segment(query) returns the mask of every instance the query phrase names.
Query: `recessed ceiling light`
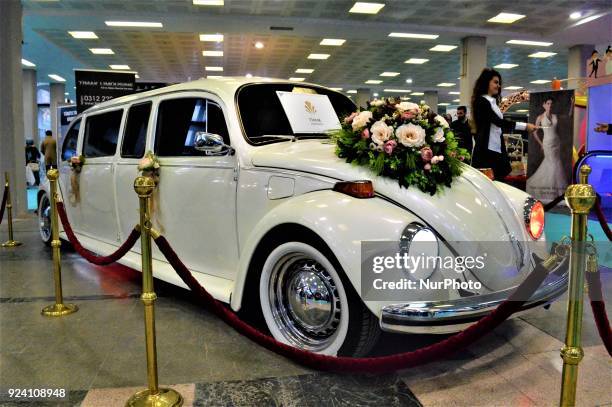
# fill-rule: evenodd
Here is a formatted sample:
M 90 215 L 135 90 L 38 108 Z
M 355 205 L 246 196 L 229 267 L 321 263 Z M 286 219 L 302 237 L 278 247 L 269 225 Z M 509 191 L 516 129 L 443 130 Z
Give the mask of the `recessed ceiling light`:
M 325 60 L 329 58 L 330 54 L 322 54 L 312 53 L 308 56 L 308 59 L 310 59 Z
M 551 82 L 550 80 L 545 80 L 539 79 L 541 80 L 535 80 L 530 82 L 530 83 L 535 84 L 543 84 Z
M 494 68 L 503 69 L 511 69 L 516 67 L 519 66 L 518 64 L 504 63 L 496 65 L 495 64 Z
M 319 45 L 326 46 L 341 46 L 347 41 L 344 39 L 323 39 L 320 43 Z
M 516 90 L 521 89 L 524 87 L 518 86 L 508 86 L 503 88 L 506 90 Z
M 379 84 L 383 82 L 382 80 L 367 80 L 363 83 L 368 84 Z
M 384 92 L 393 93 L 408 93 L 412 90 L 406 89 L 400 89 L 391 88 L 387 89 L 384 89 Z
M 347 93 L 350 94 L 356 94 L 357 92 L 357 90 L 347 90 Z
M 204 6 L 224 6 L 224 0 L 193 0 L 193 4 L 195 5 Z
M 379 76 L 386 77 L 395 77 L 401 74 L 398 72 L 384 72 L 379 75 Z
M 505 42 L 508 44 L 522 45 L 539 46 L 550 46 L 554 44 L 551 42 L 531 41 L 529 40 L 510 40 Z
M 411 78 L 407 78 L 409 79 L 406 79 L 406 83 L 410 83 L 409 84 L 413 83 L 413 80 Z
M 458 47 L 454 45 L 437 45 L 429 49 L 431 51 L 444 52 L 448 52 Z
M 448 94 L 453 95 L 460 95 L 460 92 L 456 91 L 451 91 L 449 92 L 448 93 Z
M 569 17 L 571 18 L 569 19 L 579 19 L 582 15 L 582 13 L 578 11 L 574 12 L 572 12 Z
M 393 32 L 388 35 L 389 37 L 404 38 L 426 39 L 436 39 L 440 36 L 439 35 L 431 34 L 427 34 L 405 33 Z
M 546 58 L 551 57 L 557 54 L 558 53 L 552 52 L 545 52 L 539 51 L 541 52 L 538 52 L 528 55 L 528 57 L 535 58 Z
M 94 32 L 90 31 L 68 31 L 68 32 L 73 38 L 78 39 L 97 39 L 98 37 Z
M 105 21 L 106 26 L 119 27 L 137 27 L 158 28 L 162 28 L 163 24 L 160 22 L 146 22 L 126 21 Z
M 437 86 L 440 87 L 450 87 L 455 86 L 455 83 L 451 83 L 441 82 L 443 83 L 438 83 Z
M 452 102 L 460 102 L 460 99 L 453 99 Z
M 451 104 L 449 103 L 444 102 L 442 103 L 438 103 L 439 106 L 448 106 Z
M 37 66 L 33 63 L 27 60 L 22 58 L 21 61 L 22 65 L 30 67 L 34 67 Z
M 64 82 L 66 81 L 65 78 L 62 77 L 56 74 L 49 74 L 48 77 L 56 81 L 60 82 Z
M 332 90 L 337 91 L 341 91 L 344 89 L 340 87 L 333 87 L 329 89 L 331 89 Z
M 128 65 L 122 64 L 113 64 L 108 66 L 111 67 L 109 68 L 116 70 L 130 70 L 130 68 Z
M 295 73 L 310 74 L 314 72 L 314 69 L 301 68 L 297 68 L 299 69 L 296 69 Z
M 406 59 L 405 63 L 410 64 L 423 64 L 429 61 L 429 59 L 417 58 L 411 58 L 407 60 Z
M 220 79 L 224 78 L 223 76 L 219 75 L 207 75 L 206 79 Z
M 224 54 L 223 51 L 207 50 L 203 51 L 202 52 L 203 56 L 214 57 L 223 57 Z
M 488 22 L 497 23 L 511 24 L 525 17 L 525 15 L 510 13 L 503 13 L 503 12 L 487 20 Z
M 201 34 L 199 35 L 200 41 L 207 42 L 223 42 L 224 38 L 224 34 Z
M 114 51 L 112 49 L 108 48 L 92 48 L 88 49 L 94 54 L 107 55 L 113 55 L 114 53 Z
M 262 42 L 258 41 L 254 44 L 255 48 L 259 49 L 263 49 L 264 48 L 264 44 Z
M 380 95 L 377 93 L 373 93 L 374 98 L 375 97 L 378 97 Z
M 385 5 L 384 3 L 378 3 L 360 2 L 356 2 L 353 6 L 349 11 L 349 13 L 373 14 L 377 14 Z
M 301 82 L 305 80 L 305 78 L 301 77 L 290 77 L 289 80 L 292 81 Z
M 245 77 L 250 78 L 254 77 L 253 76 L 251 73 L 247 73 L 245 76 Z
M 414 92 L 410 94 L 413 96 L 423 96 L 424 94 L 424 92 Z
M 207 71 L 223 71 L 223 67 L 217 66 L 206 66 L 205 69 Z

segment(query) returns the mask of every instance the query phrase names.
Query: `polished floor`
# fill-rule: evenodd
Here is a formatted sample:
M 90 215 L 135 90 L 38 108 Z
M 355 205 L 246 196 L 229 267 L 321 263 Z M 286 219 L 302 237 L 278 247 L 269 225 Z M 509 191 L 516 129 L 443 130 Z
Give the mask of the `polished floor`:
M 190 298 L 187 291 L 156 281 L 156 290 L 159 296 L 156 307 L 159 383 L 179 389 L 188 406 L 249 406 L 253 405 L 306 406 L 539 406 L 558 405 L 562 361 L 559 357 L 565 323 L 565 301 L 557 301 L 549 310 L 539 309 L 505 323 L 494 332 L 451 359 L 388 375 L 340 375 L 311 371 L 260 347 L 233 331 Z M 15 221 L 16 238 L 24 242 L 24 246 L 0 251 L 0 406 L 51 405 L 112 407 L 123 405 L 129 396 L 146 385 L 143 324 L 139 273 L 119 265 L 104 267 L 93 266 L 68 249 L 63 251 L 63 282 L 65 301 L 76 303 L 81 309 L 75 314 L 61 318 L 44 318 L 39 311 L 54 300 L 50 250 L 39 242 L 35 219 L 32 215 Z M 584 318 L 584 360 L 580 365 L 578 406 L 612 405 L 612 363 L 598 337 L 590 310 L 586 306 Z M 384 334 L 374 354 L 379 355 L 411 350 L 435 341 L 440 337 Z M 24 402 L 9 398 L 6 391 L 12 388 L 62 388 L 68 391 L 67 399 Z M 607 298 L 612 296 L 612 274 L 608 268 L 603 276 Z M 6 222 L 0 226 L 0 239 L 6 239 Z

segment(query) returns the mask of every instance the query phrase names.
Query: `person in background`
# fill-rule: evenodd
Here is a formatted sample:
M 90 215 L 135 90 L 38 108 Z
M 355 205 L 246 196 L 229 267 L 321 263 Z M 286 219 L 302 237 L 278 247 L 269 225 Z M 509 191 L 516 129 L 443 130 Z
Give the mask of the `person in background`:
M 54 139 L 51 131 L 47 130 L 45 133 L 46 136 L 41 145 L 41 150 L 44 155 L 46 168 L 47 171 L 53 168 L 57 168 L 57 151 L 56 140 Z
M 471 128 L 468 122 L 467 117 L 467 110 L 466 106 L 459 106 L 457 109 L 457 120 L 453 121 L 450 126 L 460 147 L 467 149 L 471 155 L 473 148 L 473 140 L 471 132 Z
M 472 159 L 472 166 L 479 168 L 492 168 L 496 180 L 503 180 L 512 170 L 503 139 L 503 132 L 511 133 L 515 130 L 526 130 L 531 132 L 539 128 L 531 123 L 515 122 L 504 119 L 499 106 L 501 99 L 502 78 L 499 72 L 490 68 L 485 68 L 476 81 L 472 96 L 472 114 L 476 130 L 475 144 Z
M 35 185 L 39 185 L 40 181 L 39 170 L 39 160 L 41 156 L 39 151 L 34 144 L 34 140 L 26 140 L 25 155 L 26 165 L 32 170 L 35 180 Z
M 445 113 L 443 116 L 446 121 L 450 124 L 452 121 L 452 117 L 449 113 Z

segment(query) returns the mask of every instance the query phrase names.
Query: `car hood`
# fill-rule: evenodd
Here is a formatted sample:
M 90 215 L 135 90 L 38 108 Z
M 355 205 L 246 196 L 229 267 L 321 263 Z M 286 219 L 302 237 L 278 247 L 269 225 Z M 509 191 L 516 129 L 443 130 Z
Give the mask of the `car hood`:
M 371 180 L 377 194 L 396 202 L 417 216 L 441 235 L 444 240 L 451 242 L 462 242 L 459 251 L 463 255 L 471 255 L 478 254 L 479 242 L 508 242 L 515 250 L 502 250 L 494 256 L 495 260 L 505 273 L 519 277 L 517 268 L 526 258 L 525 247 L 518 249 L 519 241 L 530 240 L 521 221 L 522 214 L 517 214 L 510 202 L 491 180 L 472 167 L 465 165 L 462 174 L 454 179 L 450 188 L 445 188 L 433 196 L 422 192 L 415 187 L 406 188 L 400 187 L 396 180 L 375 175 L 368 168 L 352 165 L 335 155 L 333 144 L 319 140 L 299 140 L 295 142 L 281 142 L 255 148 L 251 156 L 253 166 L 278 168 L 316 174 L 339 180 Z

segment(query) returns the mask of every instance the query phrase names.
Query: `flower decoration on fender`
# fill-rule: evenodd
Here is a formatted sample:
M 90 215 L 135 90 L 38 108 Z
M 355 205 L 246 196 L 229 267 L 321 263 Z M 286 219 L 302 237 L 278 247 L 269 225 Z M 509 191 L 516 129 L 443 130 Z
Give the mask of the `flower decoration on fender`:
M 431 195 L 451 185 L 453 178 L 461 174 L 463 166 L 462 162 L 470 157 L 467 150 L 459 147 L 447 122 L 444 118 L 432 112 L 426 104 L 419 105 L 397 99 L 378 100 L 370 101 L 366 110 L 354 112 L 342 120 L 342 128 L 332 136 L 336 146 L 336 154 L 350 163 L 369 167 L 375 174 L 396 179 L 402 187 L 414 186 Z
M 145 155 L 140 161 L 138 165 L 138 170 L 142 172 L 142 176 L 151 177 L 155 181 L 156 185 L 159 183 L 160 169 L 160 163 L 158 159 L 152 151 L 148 151 Z
M 82 155 L 75 156 L 77 155 L 71 157 L 69 163 L 72 170 L 77 173 L 81 173 L 82 167 L 85 163 L 85 157 Z
M 70 182 L 69 201 L 72 206 L 76 206 L 76 204 L 80 202 L 80 179 L 79 175 L 85 162 L 85 157 L 82 155 L 75 156 L 70 157 L 69 164 L 72 170 L 70 178 Z

